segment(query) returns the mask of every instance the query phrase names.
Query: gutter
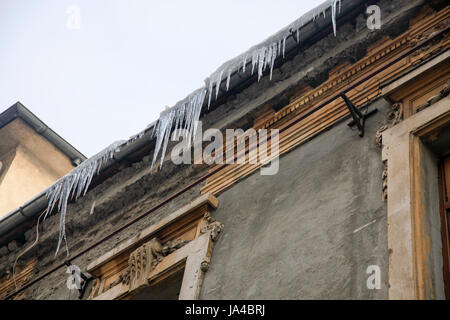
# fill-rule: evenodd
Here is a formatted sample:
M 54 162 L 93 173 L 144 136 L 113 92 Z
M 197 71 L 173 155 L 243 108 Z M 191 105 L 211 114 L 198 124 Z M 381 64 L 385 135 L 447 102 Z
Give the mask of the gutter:
M 63 153 L 76 165 L 87 159 L 85 156 L 69 143 L 55 132 L 42 121 L 21 103 L 17 101 L 15 104 L 2 113 L 0 115 L 0 129 L 16 119 L 20 118 L 36 131 L 40 135 L 44 137 Z
M 6 235 L 14 229 L 27 221 L 37 217 L 40 214 L 47 208 L 48 202 L 46 195 L 48 188 L 47 188 L 21 206 L 11 211 L 0 219 L 0 238 Z M 120 151 L 114 154 L 113 159 L 107 162 L 100 170 L 99 177 L 107 169 L 126 158 L 130 154 L 140 149 L 152 141 L 153 139 L 152 131 L 154 123 L 145 130 L 145 134 L 140 138 L 133 141 L 132 143 L 122 146 Z M 84 156 L 84 160 L 87 160 Z
M 20 207 L 10 212 L 0 220 L 0 246 L 4 240 L 1 238 L 6 236 L 16 228 L 29 220 L 37 218 L 47 207 L 48 201 L 46 197 L 46 189 Z M 323 19 L 319 18 L 314 21 L 310 21 L 301 28 L 300 37 L 300 43 L 297 43 L 296 30 L 292 30 L 291 36 L 286 39 L 286 58 L 279 57 L 276 62 L 276 66 L 280 66 L 287 61 L 289 56 L 295 54 L 300 44 L 305 42 L 319 32 L 327 28 L 331 28 L 331 19 Z M 202 115 L 222 104 L 236 89 L 244 87 L 249 84 L 257 81 L 257 75 L 251 73 L 251 60 L 247 64 L 246 73 L 235 72 L 231 75 L 230 82 L 230 90 L 226 91 L 226 86 L 223 81 L 220 87 L 219 96 L 217 100 L 211 102 L 211 106 L 208 109 L 206 100 L 202 108 Z M 99 177 L 106 170 L 127 157 L 153 140 L 152 130 L 156 122 L 147 127 L 143 136 L 125 144 L 119 152 L 115 153 L 113 159 L 107 162 L 100 170 Z M 21 113 L 30 117 L 30 114 L 40 122 L 33 127 L 37 130 L 42 130 L 42 135 L 57 140 L 64 140 L 44 124 L 27 109 L 19 102 L 15 104 Z M 350 13 L 365 2 L 365 0 L 347 0 L 342 2 L 341 12 L 338 16 L 337 21 L 341 20 L 346 14 Z M 83 156 L 83 162 L 86 158 L 78 152 L 77 156 Z M 330 18 L 331 14 L 328 9 L 327 16 Z

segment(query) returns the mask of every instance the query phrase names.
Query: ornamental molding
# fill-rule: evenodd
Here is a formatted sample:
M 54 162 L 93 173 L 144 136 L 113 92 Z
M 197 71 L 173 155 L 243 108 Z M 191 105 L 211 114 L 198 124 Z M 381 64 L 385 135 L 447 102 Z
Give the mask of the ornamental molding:
M 347 90 L 346 95 L 358 108 L 384 96 L 382 88 L 438 56 L 450 46 L 450 38 L 447 30 L 450 20 L 450 5 L 440 11 L 420 18 L 404 33 L 395 39 L 389 40 L 384 39 L 364 58 L 353 64 L 332 72 L 329 79 L 321 85 L 314 89 L 306 89 L 303 94 L 278 112 L 267 112 L 266 121 L 259 116 L 255 121 L 255 129 L 283 128 L 289 125 L 287 130 L 280 131 L 279 140 L 279 156 L 287 152 L 326 130 L 348 116 L 348 110 L 342 99 L 336 99 L 314 112 L 315 108 L 340 92 Z M 247 176 L 260 168 L 262 164 L 245 163 L 227 165 L 210 176 L 201 190 L 202 194 L 206 193 L 219 194 L 241 179 Z M 391 121 L 395 123 L 402 117 L 407 116 L 402 105 L 402 110 L 393 110 Z M 404 54 L 415 47 L 419 48 L 407 55 Z M 213 166 L 210 171 L 216 170 L 218 166 Z M 397 58 L 402 55 L 406 55 L 401 60 Z M 377 138 L 382 144 L 379 132 Z M 361 79 L 369 79 L 359 84 Z M 376 77 L 369 77 L 377 72 Z M 422 43 L 428 41 L 426 45 Z
M 386 120 L 387 124 L 379 128 L 376 132 L 375 137 L 375 141 L 376 145 L 380 148 L 382 148 L 382 133 L 386 130 L 394 126 L 403 120 L 403 105 L 401 102 L 397 102 L 392 105 L 392 110 L 389 111 L 386 116 Z
M 209 194 L 202 196 L 153 225 L 142 231 L 138 236 L 132 237 L 97 259 L 88 266 L 87 271 L 95 277 L 89 291 L 88 299 L 102 300 L 123 299 L 129 299 L 149 287 L 165 279 L 176 272 L 185 269 L 179 299 L 197 299 L 204 274 L 209 268 L 212 250 L 220 235 L 223 231 L 224 225 L 214 219 L 211 215 L 211 210 L 215 209 L 218 203 L 216 198 Z
M 372 70 L 388 62 L 403 52 L 433 37 L 447 29 L 450 24 L 450 7 L 448 7 L 421 20 L 413 25 L 410 29 L 400 36 L 394 39 L 390 40 L 383 39 L 376 47 L 380 49 L 370 51 L 367 56 L 359 61 L 336 72 L 332 71 L 328 80 L 314 89 L 308 91 L 273 115 L 265 121 L 262 127 L 265 128 L 273 127 L 278 122 L 289 115 L 316 105 L 353 82 L 355 82 Z M 425 45 L 420 47 L 410 55 L 410 67 L 426 61 L 440 52 L 448 46 L 448 31 L 444 36 L 444 40 L 437 38 L 431 42 Z M 400 66 L 391 70 L 393 77 L 399 72 L 404 72 L 404 66 Z M 368 87 L 364 89 L 363 95 L 369 96 L 374 88 Z M 350 97 L 351 101 L 355 101 L 355 97 Z

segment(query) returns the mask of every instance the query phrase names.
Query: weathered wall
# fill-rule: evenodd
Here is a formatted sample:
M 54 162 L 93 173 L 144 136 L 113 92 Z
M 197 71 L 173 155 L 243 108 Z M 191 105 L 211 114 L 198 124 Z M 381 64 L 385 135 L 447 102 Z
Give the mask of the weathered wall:
M 215 248 L 211 268 L 206 277 L 201 298 L 380 298 L 386 298 L 386 276 L 387 260 L 385 208 L 381 200 L 381 166 L 380 155 L 374 144 L 374 132 L 385 122 L 386 104 L 377 102 L 380 112 L 368 121 L 366 138 L 361 139 L 343 123 L 282 157 L 279 175 L 261 178 L 259 171 L 219 196 L 219 209 L 214 214 L 217 219 L 225 224 L 225 233 Z M 337 38 L 332 35 L 320 41 L 274 71 L 273 81 L 263 78 L 204 116 L 203 129 L 210 127 L 222 128 L 238 122 L 245 125 L 253 112 L 268 102 L 292 90 L 305 79 L 318 84 L 330 69 L 347 60 L 364 56 L 366 48 L 384 36 L 407 29 L 409 18 L 416 12 L 412 8 L 422 1 L 394 1 L 381 8 L 386 14 L 386 27 L 376 34 L 366 30 L 364 16 L 360 15 L 355 23 L 340 25 Z M 67 219 L 69 249 L 73 252 L 95 242 L 130 219 L 148 210 L 162 199 L 204 174 L 207 167 L 177 166 L 166 160 L 161 171 L 154 174 L 150 168 L 150 153 L 139 162 L 131 164 L 124 163 L 120 171 L 88 192 L 86 196 L 69 205 Z M 97 257 L 199 196 L 199 185 L 72 262 L 83 269 Z M 20 260 L 39 257 L 37 275 L 64 260 L 64 249 L 54 258 L 58 232 L 59 214 L 46 220 L 41 227 L 39 244 Z M 27 290 L 27 299 L 77 299 L 76 293 L 69 294 L 66 284 L 68 274 L 61 268 Z M 20 250 L 30 245 L 35 239 L 34 231 L 30 230 L 25 234 L 26 242 L 22 248 L 0 248 L 0 277 L 11 267 Z M 382 271 L 382 290 L 368 291 L 366 287 L 366 267 L 373 264 L 379 265 Z M 357 233 L 353 231 L 374 220 L 376 221 Z
M 367 120 L 365 138 L 359 138 L 357 132 L 350 130 L 344 122 L 280 158 L 280 172 L 273 176 L 261 176 L 258 171 L 219 195 L 219 207 L 214 214 L 215 218 L 225 224 L 225 230 L 214 250 L 210 269 L 206 275 L 201 294 L 202 299 L 362 299 L 387 298 L 387 281 L 388 261 L 386 207 L 381 198 L 381 182 L 382 166 L 379 149 L 374 142 L 375 131 L 383 124 L 389 104 L 382 99 L 373 104 L 380 112 Z M 378 265 L 381 270 L 382 286 L 380 290 L 368 290 L 366 268 L 371 265 Z

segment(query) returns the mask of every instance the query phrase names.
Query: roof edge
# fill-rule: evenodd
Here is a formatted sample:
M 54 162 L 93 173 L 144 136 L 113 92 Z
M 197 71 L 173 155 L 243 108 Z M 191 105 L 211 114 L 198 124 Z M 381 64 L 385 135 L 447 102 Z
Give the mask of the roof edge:
M 79 151 L 63 138 L 54 131 L 20 102 L 19 101 L 0 114 L 0 129 L 2 128 L 14 120 L 18 118 L 22 119 L 25 122 L 39 134 L 45 138 L 70 159 L 74 165 L 78 165 L 88 158 Z

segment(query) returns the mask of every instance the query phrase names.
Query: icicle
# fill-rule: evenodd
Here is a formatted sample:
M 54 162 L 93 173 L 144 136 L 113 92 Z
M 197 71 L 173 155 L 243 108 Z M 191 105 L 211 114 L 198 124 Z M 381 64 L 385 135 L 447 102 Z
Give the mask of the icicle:
M 216 82 L 216 99 L 217 101 L 218 96 L 221 83 L 222 79 L 222 77 L 224 70 L 221 70 L 218 75 Z
M 210 78 L 209 82 L 209 86 L 208 93 L 209 91 L 208 105 L 208 109 L 209 109 L 211 101 L 212 94 L 213 88 L 213 82 Z
M 283 39 L 283 47 L 282 51 L 283 53 L 283 58 L 285 58 L 285 54 L 286 42 L 287 37 L 286 35 Z
M 246 69 L 246 64 L 248 56 L 246 54 L 243 60 L 243 69 L 242 67 L 243 73 L 245 73 Z
M 300 40 L 299 29 L 296 30 L 297 44 L 301 43 L 300 42 Z
M 272 75 L 273 71 L 274 63 L 276 59 L 277 53 L 277 45 L 275 42 L 274 47 L 272 51 L 271 63 L 270 68 L 270 80 L 272 80 Z
M 178 130 L 181 130 L 182 128 L 183 122 L 183 118 L 182 116 L 185 112 L 185 103 L 178 108 L 176 112 L 175 119 L 174 133 L 177 134 Z
M 252 73 L 251 73 L 253 76 L 255 68 L 257 66 L 258 62 L 258 58 L 259 50 L 255 50 L 254 52 L 253 50 L 252 59 Z
M 85 195 L 88 189 L 94 175 L 99 173 L 102 166 L 113 157 L 116 152 L 120 151 L 120 146 L 126 142 L 124 141 L 120 141 L 114 143 L 99 153 L 83 162 L 77 167 L 56 182 L 47 190 L 46 195 L 48 202 L 47 211 L 44 220 L 50 212 L 51 213 L 57 202 L 58 204 L 58 210 L 60 213 L 60 221 L 59 225 L 60 231 L 55 257 L 58 252 L 64 239 L 66 247 L 67 255 L 69 255 L 66 236 L 65 226 L 67 207 L 70 196 L 72 196 L 71 199 L 77 200 L 80 196 Z
M 262 47 L 260 50 L 258 60 L 258 81 L 259 81 L 263 74 L 265 58 L 266 54 L 266 47 Z
M 166 152 L 171 132 L 174 124 L 175 124 L 175 130 L 180 129 L 184 122 L 184 128 L 187 132 L 187 138 L 189 142 L 195 133 L 194 131 L 195 123 L 199 119 L 203 103 L 207 93 L 209 90 L 202 88 L 188 97 L 187 101 L 179 106 L 163 112 L 160 117 L 157 124 L 155 133 L 156 137 L 156 142 L 152 164 L 152 168 L 156 162 L 161 149 L 160 166 L 161 169 Z
M 264 68 L 267 66 L 269 66 L 271 62 L 272 53 L 273 49 L 272 46 L 269 46 L 266 51 L 265 59 L 265 63 Z
M 338 0 L 333 0 L 331 7 L 332 14 L 332 18 L 333 30 L 335 37 L 336 35 L 336 7 L 337 1 L 340 1 Z
M 226 82 L 226 91 L 230 90 L 229 89 L 230 82 L 232 69 L 230 68 L 228 71 L 227 81 Z

